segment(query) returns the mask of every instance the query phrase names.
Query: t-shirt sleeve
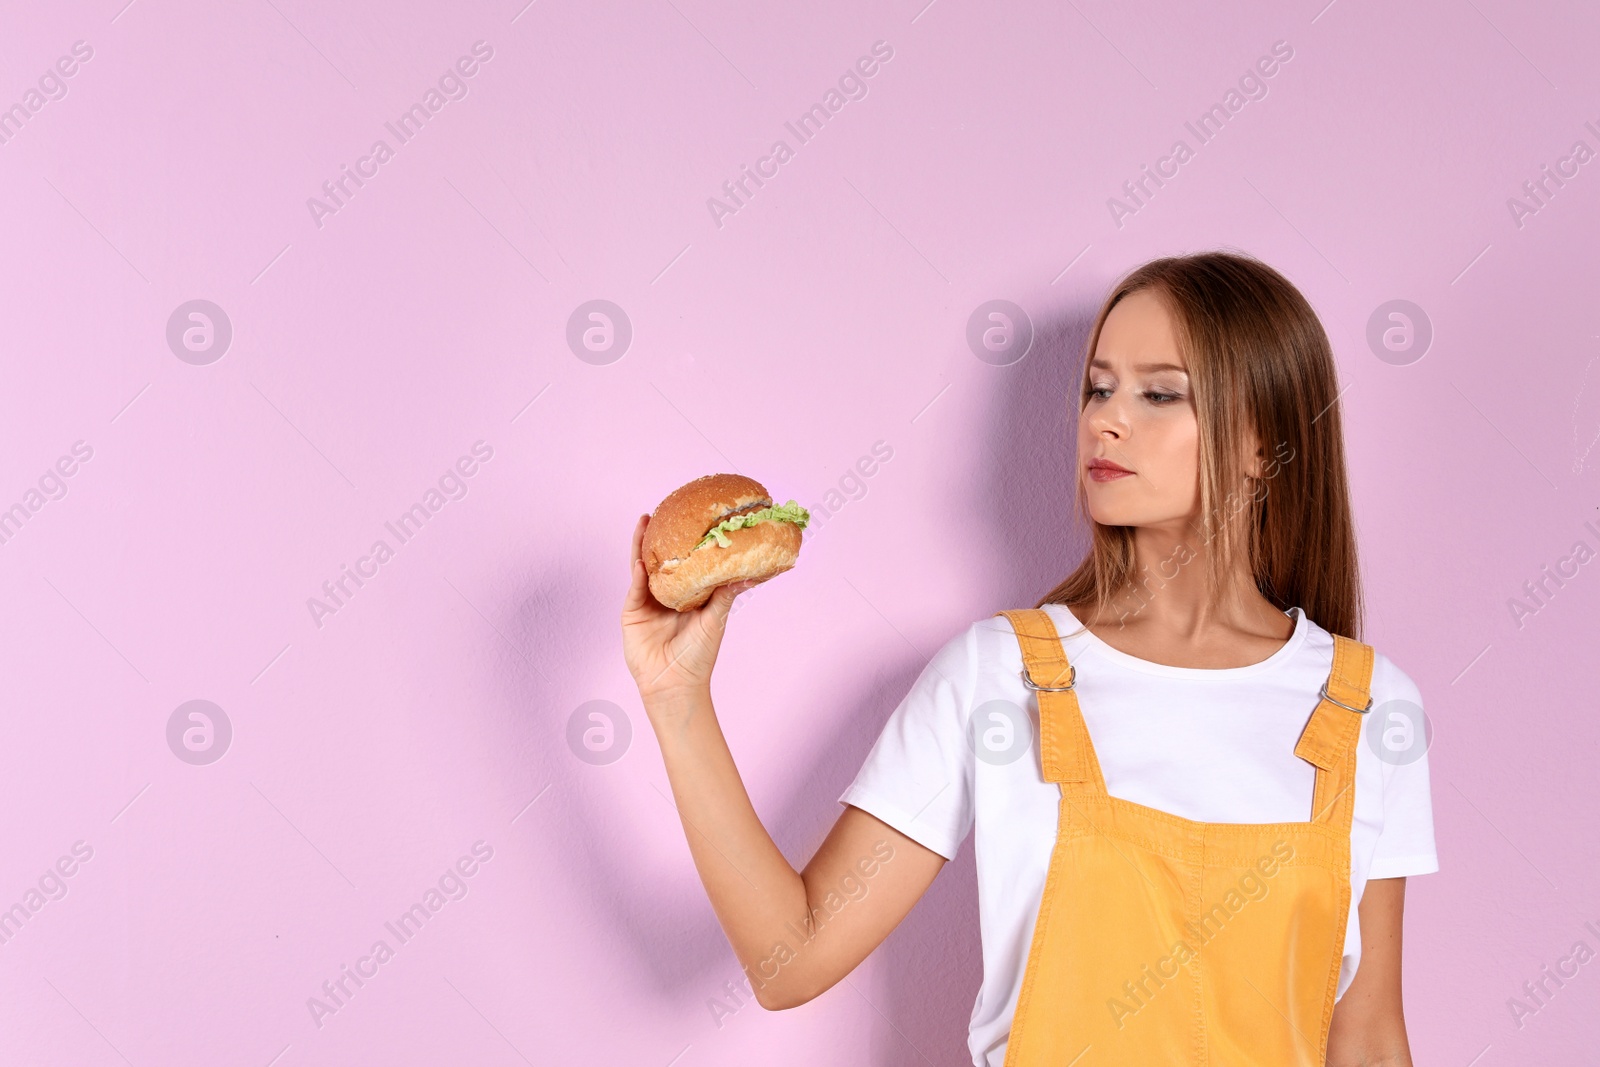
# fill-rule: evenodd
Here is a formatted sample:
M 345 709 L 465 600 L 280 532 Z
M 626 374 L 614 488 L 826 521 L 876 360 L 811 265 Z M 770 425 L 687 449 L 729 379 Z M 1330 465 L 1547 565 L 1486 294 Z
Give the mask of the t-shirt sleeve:
M 859 807 L 949 860 L 953 859 L 973 824 L 973 753 L 966 735 L 977 672 L 976 624 L 944 645 L 929 662 L 888 719 L 854 780 L 838 799 L 840 803 Z
M 1439 868 L 1434 838 L 1426 728 L 1423 719 L 1421 694 L 1411 678 L 1380 653 L 1375 656 L 1371 713 L 1379 719 L 1366 727 L 1368 742 L 1382 760 L 1383 798 L 1383 822 L 1368 875 L 1369 879 L 1390 878 L 1438 872 Z

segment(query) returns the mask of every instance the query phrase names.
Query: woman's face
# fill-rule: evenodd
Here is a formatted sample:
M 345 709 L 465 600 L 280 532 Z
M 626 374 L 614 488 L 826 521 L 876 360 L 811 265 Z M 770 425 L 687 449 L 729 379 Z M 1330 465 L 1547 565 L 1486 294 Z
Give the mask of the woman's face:
M 1092 518 L 1102 525 L 1138 527 L 1162 526 L 1184 531 L 1199 512 L 1199 431 L 1189 378 L 1169 314 L 1158 296 L 1144 289 L 1121 299 L 1105 319 L 1088 372 L 1089 395 L 1078 420 L 1078 462 Z

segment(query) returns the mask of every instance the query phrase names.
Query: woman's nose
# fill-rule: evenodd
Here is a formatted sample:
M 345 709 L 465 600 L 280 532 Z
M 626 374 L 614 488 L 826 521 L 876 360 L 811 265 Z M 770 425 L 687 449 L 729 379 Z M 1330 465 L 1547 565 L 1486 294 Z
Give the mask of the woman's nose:
M 1127 423 L 1115 396 L 1100 406 L 1090 415 L 1090 428 L 1098 436 L 1117 439 L 1126 435 Z

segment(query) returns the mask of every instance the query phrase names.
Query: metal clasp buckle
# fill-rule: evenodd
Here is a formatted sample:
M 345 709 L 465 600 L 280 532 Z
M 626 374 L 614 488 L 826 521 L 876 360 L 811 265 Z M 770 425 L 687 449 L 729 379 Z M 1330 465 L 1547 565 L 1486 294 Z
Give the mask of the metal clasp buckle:
M 1025 685 L 1030 689 L 1037 691 L 1062 692 L 1071 690 L 1075 687 L 1076 671 L 1075 666 L 1069 665 L 1069 683 L 1063 687 L 1046 687 L 1035 684 L 1029 675 L 1025 666 L 1019 672 Z
M 1373 702 L 1372 698 L 1370 694 L 1365 707 L 1359 708 L 1352 707 L 1331 697 L 1327 689 L 1327 682 L 1324 681 L 1320 689 L 1320 696 L 1325 699 L 1347 710 L 1361 714 L 1365 714 L 1371 709 Z

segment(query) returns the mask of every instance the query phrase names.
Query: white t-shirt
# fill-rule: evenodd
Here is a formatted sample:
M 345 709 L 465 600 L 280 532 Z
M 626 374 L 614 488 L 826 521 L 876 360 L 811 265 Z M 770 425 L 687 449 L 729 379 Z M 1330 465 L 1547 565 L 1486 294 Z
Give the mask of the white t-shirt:
M 855 779 L 838 800 L 863 809 L 948 859 L 973 828 L 984 976 L 969 1024 L 969 1045 L 976 1067 L 1001 1067 L 1057 829 L 1059 788 L 1042 778 L 1037 751 L 1037 704 L 1021 681 L 1022 651 L 1006 617 L 994 616 L 975 623 L 940 649 L 891 715 Z M 1048 611 L 1074 668 L 1081 710 L 1110 795 L 1199 821 L 1260 823 L 1310 820 L 1316 767 L 1293 754 L 1332 664 L 1333 637 L 1294 607 L 1295 628 L 1286 645 L 1258 664 L 1226 669 L 1183 668 L 1154 663 L 1121 652 L 1087 631 L 1065 606 L 1048 603 Z M 1425 743 L 1403 747 L 1407 723 L 1420 732 L 1421 697 L 1413 681 L 1381 653 L 1376 654 L 1371 685 L 1372 706 L 1359 743 L 1351 841 L 1352 894 L 1337 996 L 1344 995 L 1360 959 L 1358 905 L 1367 880 L 1437 872 Z M 1022 714 L 1008 727 L 1002 704 L 984 708 L 977 729 L 1003 731 L 986 737 L 981 760 L 969 735 L 973 711 L 992 701 L 1007 701 Z M 1014 747 L 992 744 L 1009 729 L 1018 729 Z

